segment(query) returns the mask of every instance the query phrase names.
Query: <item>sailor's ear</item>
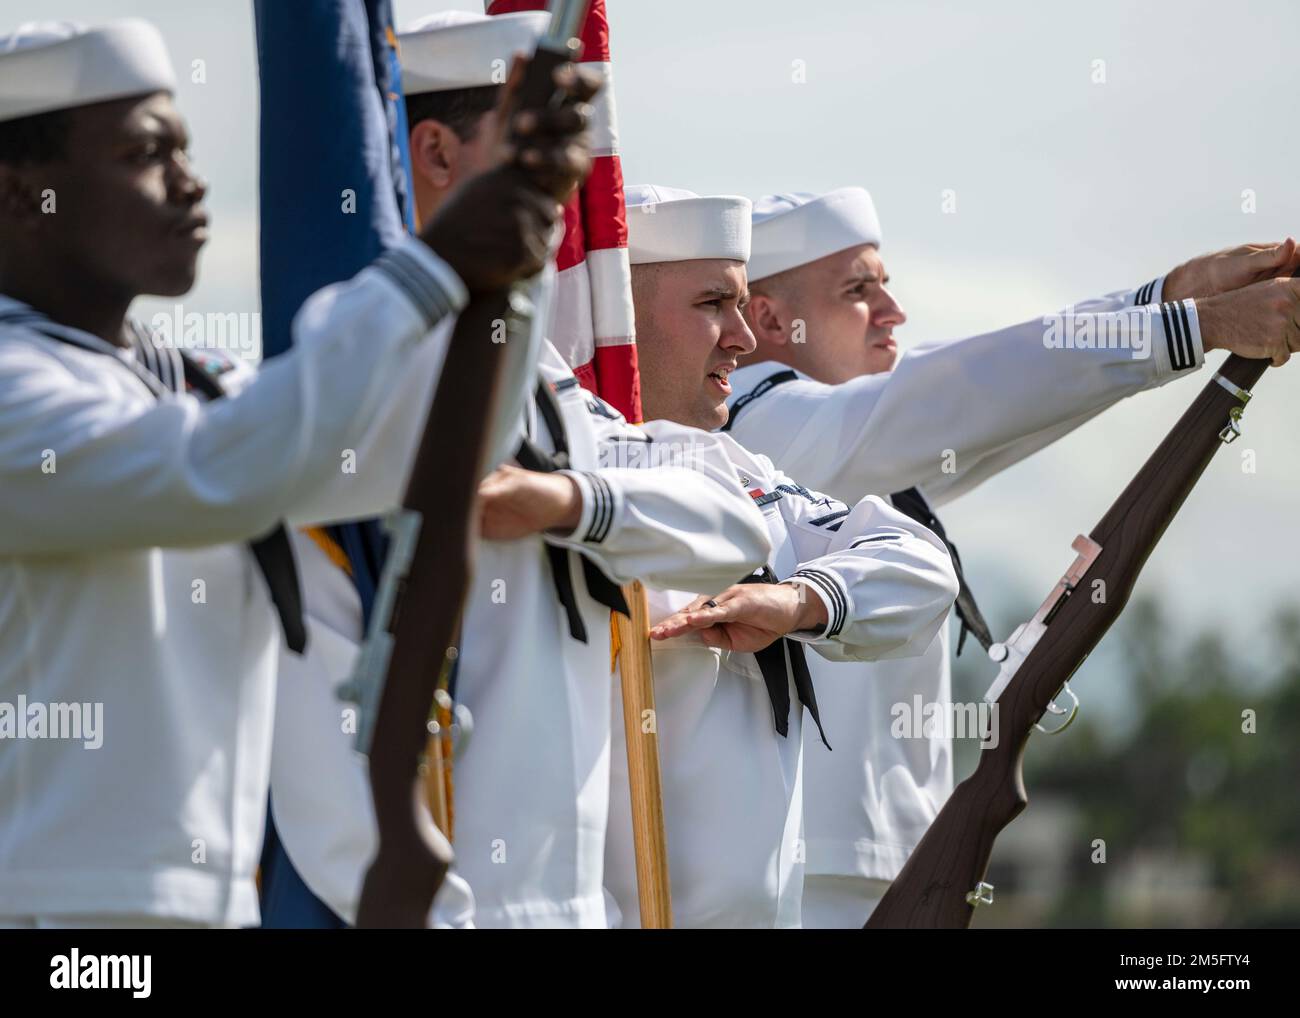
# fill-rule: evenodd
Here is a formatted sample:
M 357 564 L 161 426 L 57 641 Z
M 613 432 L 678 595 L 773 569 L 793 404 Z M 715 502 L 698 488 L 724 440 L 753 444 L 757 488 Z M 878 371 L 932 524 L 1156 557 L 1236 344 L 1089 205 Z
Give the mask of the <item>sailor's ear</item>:
M 462 143 L 454 131 L 444 123 L 434 119 L 425 119 L 416 123 L 410 132 L 409 143 L 410 156 L 414 173 L 424 178 L 430 186 L 439 189 L 449 189 L 454 182 Z
M 760 344 L 783 345 L 790 341 L 789 325 L 784 320 L 784 309 L 778 299 L 763 293 L 751 293 L 751 299 L 745 311 L 745 315 L 751 330 Z

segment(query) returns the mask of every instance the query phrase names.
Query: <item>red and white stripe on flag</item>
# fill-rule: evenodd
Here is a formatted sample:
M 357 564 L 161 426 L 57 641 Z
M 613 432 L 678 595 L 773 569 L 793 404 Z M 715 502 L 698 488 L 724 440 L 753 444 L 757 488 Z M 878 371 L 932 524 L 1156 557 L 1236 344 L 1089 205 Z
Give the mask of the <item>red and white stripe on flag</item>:
M 640 388 L 637 365 L 623 178 L 619 154 L 605 0 L 592 0 L 581 36 L 583 51 L 580 64 L 600 74 L 605 84 L 595 101 L 592 130 L 593 168 L 587 181 L 565 208 L 565 236 L 558 253 L 553 334 L 549 338 L 570 363 L 582 384 L 602 397 L 635 423 L 641 420 Z M 486 8 L 489 15 L 547 8 L 546 0 L 492 0 Z

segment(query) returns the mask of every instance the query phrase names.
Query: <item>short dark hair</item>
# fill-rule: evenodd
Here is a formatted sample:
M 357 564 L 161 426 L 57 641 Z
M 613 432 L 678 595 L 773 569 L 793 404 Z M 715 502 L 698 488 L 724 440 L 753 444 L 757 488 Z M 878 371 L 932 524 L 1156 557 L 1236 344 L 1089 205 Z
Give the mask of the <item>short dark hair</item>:
M 405 100 L 408 128 L 413 128 L 419 121 L 432 119 L 444 124 L 454 132 L 461 141 L 469 141 L 476 135 L 482 116 L 496 106 L 500 95 L 501 85 L 481 86 L 424 93 L 406 96 Z
M 748 281 L 748 286 L 751 294 L 760 294 L 781 299 L 790 302 L 802 301 L 805 277 L 798 271 L 805 266 L 799 265 L 757 280 Z
M 70 124 L 69 111 L 65 109 L 31 115 L 7 121 L 0 122 L 0 163 L 14 165 L 37 164 L 45 163 L 66 155 L 66 142 Z

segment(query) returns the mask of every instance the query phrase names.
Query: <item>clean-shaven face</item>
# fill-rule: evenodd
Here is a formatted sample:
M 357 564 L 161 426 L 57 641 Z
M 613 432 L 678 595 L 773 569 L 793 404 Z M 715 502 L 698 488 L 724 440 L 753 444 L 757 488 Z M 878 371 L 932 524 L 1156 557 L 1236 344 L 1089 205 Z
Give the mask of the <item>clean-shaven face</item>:
M 498 117 L 497 111 L 493 109 L 486 112 L 480 117 L 471 136 L 464 140 L 458 140 L 456 159 L 456 183 L 473 178 L 492 166 L 495 160 L 494 146 L 496 141 Z
M 29 192 L 40 196 L 47 189 L 57 196 L 57 214 L 31 216 L 27 229 L 39 233 L 40 243 L 104 289 L 132 297 L 139 294 L 179 296 L 194 286 L 199 252 L 208 237 L 208 217 L 203 205 L 206 187 L 190 163 L 188 131 L 169 93 L 159 93 L 103 102 L 67 110 L 67 131 L 62 154 L 49 161 L 20 167 L 11 172 L 27 181 Z
M 778 303 L 778 313 L 786 329 L 793 331 L 795 321 L 802 320 L 802 342 L 792 336 L 787 355 L 791 364 L 812 377 L 827 384 L 840 383 L 859 376 L 887 371 L 893 368 L 899 351 L 893 330 L 906 321 L 906 314 L 887 288 L 889 277 L 875 245 L 860 245 L 822 258 L 777 277 L 771 295 Z M 764 280 L 754 286 L 755 292 L 764 292 Z
M 727 422 L 726 400 L 732 389 L 727 379 L 740 357 L 753 351 L 756 342 L 741 313 L 749 299 L 744 263 L 726 258 L 633 265 L 632 277 L 643 408 L 647 420 L 664 419 L 710 431 Z

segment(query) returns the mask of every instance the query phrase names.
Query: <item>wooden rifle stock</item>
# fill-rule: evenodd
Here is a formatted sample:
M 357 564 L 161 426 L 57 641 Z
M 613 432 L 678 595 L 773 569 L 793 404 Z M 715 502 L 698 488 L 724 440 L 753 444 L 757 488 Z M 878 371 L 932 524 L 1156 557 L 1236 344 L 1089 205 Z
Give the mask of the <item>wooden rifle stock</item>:
M 476 295 L 457 319 L 398 519 L 395 545 L 408 544 L 406 553 L 390 554 L 385 580 L 394 586 L 391 607 L 380 634 L 392 637 L 369 750 L 370 777 L 380 848 L 365 875 L 357 918 L 357 927 L 423 928 L 450 862 L 450 848 L 430 816 L 420 769 L 428 738 L 427 723 L 440 671 L 452 642 L 471 575 L 477 524 L 475 505 L 506 347 L 494 334 L 503 322 L 519 321 L 509 292 Z M 555 94 L 554 70 L 574 55 L 566 39 L 558 47 L 540 47 L 528 62 L 513 111 L 544 108 Z
M 1040 612 L 1046 627 L 995 700 L 1001 738 L 996 748 L 983 747 L 975 773 L 957 786 L 866 923 L 864 928 L 968 928 L 997 835 L 1027 806 L 1021 764 L 1026 740 L 1059 690 L 1091 652 L 1125 606 L 1142 567 L 1220 445 L 1235 438 L 1237 421 L 1251 389 L 1270 362 L 1230 356 L 1090 534 L 1090 539 L 1075 540 L 1082 557 Z M 1105 580 L 1105 599 L 1099 604 L 1089 595 L 1095 579 Z
M 370 780 L 379 835 L 379 852 L 366 873 L 357 919 L 358 927 L 424 928 L 435 896 L 450 862 L 449 848 L 430 817 L 419 770 L 428 737 L 427 722 L 438 678 L 452 639 L 470 577 L 475 526 L 473 511 L 505 344 L 491 342 L 494 323 L 507 317 L 507 297 L 500 294 L 471 301 L 456 323 L 403 504 L 420 530 L 389 624 L 393 642 L 369 753 Z

